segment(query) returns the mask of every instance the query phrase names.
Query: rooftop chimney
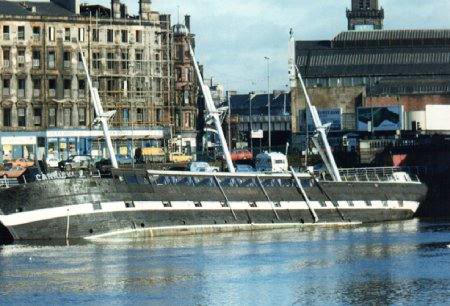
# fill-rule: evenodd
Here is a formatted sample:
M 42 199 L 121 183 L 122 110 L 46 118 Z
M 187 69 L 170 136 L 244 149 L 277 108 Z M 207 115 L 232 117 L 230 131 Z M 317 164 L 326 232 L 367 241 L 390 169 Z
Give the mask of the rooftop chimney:
M 49 0 L 52 2 L 70 11 L 75 14 L 80 14 L 80 1 L 78 0 Z
M 121 17 L 121 5 L 120 0 L 111 0 L 111 17 L 114 19 L 120 19 Z
M 139 0 L 139 10 L 140 18 L 143 20 L 149 20 L 151 15 L 151 0 Z

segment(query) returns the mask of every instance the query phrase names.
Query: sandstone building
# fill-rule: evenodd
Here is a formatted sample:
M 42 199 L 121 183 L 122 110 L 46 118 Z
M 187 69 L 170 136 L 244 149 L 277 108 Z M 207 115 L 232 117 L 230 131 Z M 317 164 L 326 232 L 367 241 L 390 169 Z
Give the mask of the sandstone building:
M 91 105 L 89 91 L 79 52 L 81 47 L 87 60 L 94 85 L 98 90 L 105 110 L 115 110 L 116 114 L 111 123 L 114 142 L 118 154 L 133 156 L 133 148 L 142 147 L 167 146 L 172 138 L 182 139 L 183 150 L 195 152 L 195 128 L 197 87 L 187 47 L 194 38 L 183 25 L 172 26 L 170 16 L 152 10 L 151 0 L 139 0 L 139 15 L 130 15 L 126 6 L 118 0 L 111 0 L 111 8 L 98 5 L 80 5 L 79 0 L 51 0 L 47 2 L 22 1 L 16 2 L 0 0 L 0 67 L 1 71 L 0 94 L 0 156 L 4 159 L 23 157 L 34 158 L 52 155 L 60 159 L 76 154 L 90 154 L 103 156 L 105 152 L 100 130 L 94 126 L 94 112 Z M 186 22 L 191 23 L 188 16 Z

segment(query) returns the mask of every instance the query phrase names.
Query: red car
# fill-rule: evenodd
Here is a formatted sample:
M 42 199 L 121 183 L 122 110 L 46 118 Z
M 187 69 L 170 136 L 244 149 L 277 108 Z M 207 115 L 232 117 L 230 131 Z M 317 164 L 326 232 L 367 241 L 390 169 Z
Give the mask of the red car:
M 248 161 L 253 159 L 253 154 L 251 151 L 247 150 L 233 150 L 231 153 L 231 157 L 232 161 L 236 162 L 237 161 Z

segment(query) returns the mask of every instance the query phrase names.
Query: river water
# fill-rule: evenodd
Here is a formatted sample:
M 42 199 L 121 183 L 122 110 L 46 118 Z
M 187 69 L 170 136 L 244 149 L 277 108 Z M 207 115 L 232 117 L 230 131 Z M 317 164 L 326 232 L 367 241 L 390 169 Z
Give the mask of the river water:
M 65 304 L 110 305 L 313 305 L 351 304 L 372 305 L 386 304 L 403 305 L 450 305 L 450 222 L 427 222 L 414 220 L 405 222 L 347 228 L 321 228 L 305 230 L 291 230 L 136 240 L 114 239 L 89 243 L 81 242 L 70 245 L 40 245 L 22 244 L 0 247 L 0 305 L 36 304 L 59 305 Z

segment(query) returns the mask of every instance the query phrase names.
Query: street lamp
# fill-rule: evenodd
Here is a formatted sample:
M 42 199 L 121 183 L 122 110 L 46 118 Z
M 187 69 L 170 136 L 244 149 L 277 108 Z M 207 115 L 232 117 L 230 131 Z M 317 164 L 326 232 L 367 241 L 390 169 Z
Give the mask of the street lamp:
M 250 144 L 252 155 L 253 153 L 253 134 L 252 117 L 252 100 L 253 100 L 255 96 L 255 92 L 250 92 L 249 95 L 249 114 L 250 132 Z
M 268 107 L 268 140 L 269 152 L 271 152 L 271 143 L 272 145 L 271 138 L 271 108 L 270 89 L 270 58 L 266 56 L 267 57 L 264 57 L 267 63 L 267 83 L 268 89 L 267 87 L 268 93 L 267 91 Z

